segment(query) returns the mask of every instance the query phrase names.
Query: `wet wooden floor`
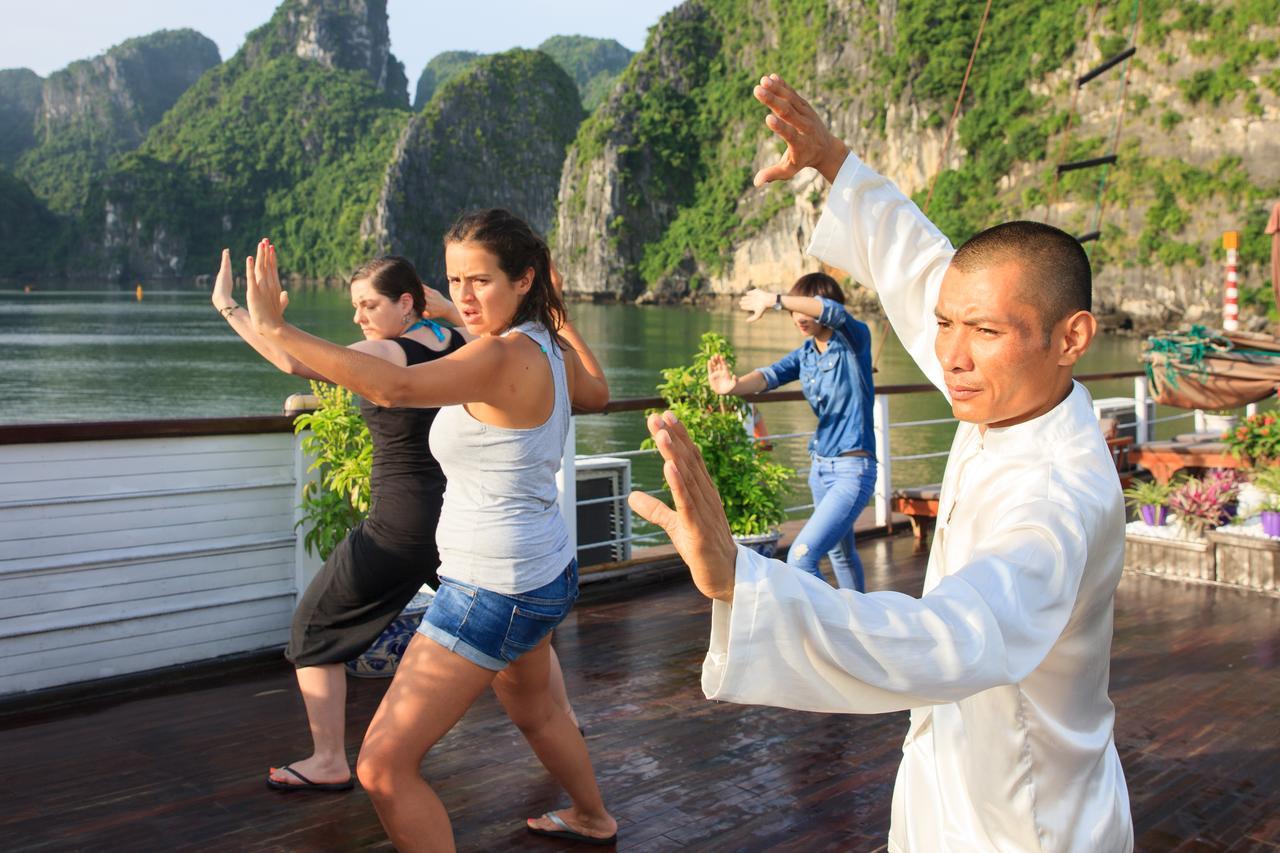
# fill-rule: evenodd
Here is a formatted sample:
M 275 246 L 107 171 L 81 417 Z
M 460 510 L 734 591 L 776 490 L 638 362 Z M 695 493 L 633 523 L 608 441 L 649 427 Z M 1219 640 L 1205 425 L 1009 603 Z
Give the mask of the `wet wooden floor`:
M 888 827 L 890 794 L 907 716 L 833 716 L 707 703 L 697 680 L 708 631 L 708 606 L 685 581 L 589 587 L 556 641 L 609 805 L 619 820 L 622 850 L 881 850 Z M 263 787 L 265 768 L 305 754 L 304 716 L 286 664 L 275 660 L 252 662 L 68 707 L 0 713 L 0 850 L 150 850 L 305 851 L 390 849 L 365 794 L 278 794 Z M 1118 708 L 1117 741 L 1129 782 L 1139 850 L 1265 850 L 1280 847 L 1280 598 L 1138 576 L 1125 576 L 1118 599 L 1111 694 Z M 423 768 L 453 816 L 460 849 L 551 851 L 566 846 L 525 835 L 521 819 L 566 803 L 491 697 L 485 697 L 433 751 Z M 871 586 L 918 594 L 923 568 L 908 536 L 868 543 L 862 549 Z M 352 680 L 349 739 L 351 756 L 386 684 Z

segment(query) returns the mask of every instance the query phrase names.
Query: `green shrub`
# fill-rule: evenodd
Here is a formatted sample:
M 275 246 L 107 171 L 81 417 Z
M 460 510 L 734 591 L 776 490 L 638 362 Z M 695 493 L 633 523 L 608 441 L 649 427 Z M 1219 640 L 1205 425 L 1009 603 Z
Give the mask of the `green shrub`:
M 319 473 L 318 479 L 309 481 L 304 485 L 301 508 L 304 514 L 297 526 L 306 526 L 305 544 L 308 551 L 326 559 L 352 528 L 367 516 L 370 504 L 370 481 L 373 455 L 372 438 L 351 393 L 343 388 L 313 381 L 310 388 L 320 403 L 316 410 L 299 416 L 295 421 L 295 433 L 312 432 L 301 440 L 302 450 L 315 458 L 307 471 Z
M 707 380 L 707 362 L 715 355 L 723 355 L 732 371 L 735 361 L 734 348 L 723 336 L 710 332 L 702 334 L 701 344 L 690 365 L 662 370 L 663 382 L 656 387 L 667 406 L 681 421 L 701 453 L 722 500 L 732 533 L 741 536 L 766 534 L 786 518 L 784 502 L 787 482 L 794 470 L 770 461 L 763 449 L 747 432 L 744 426 L 747 404 L 739 398 L 719 395 L 712 391 Z M 652 439 L 646 439 L 643 447 L 654 447 Z

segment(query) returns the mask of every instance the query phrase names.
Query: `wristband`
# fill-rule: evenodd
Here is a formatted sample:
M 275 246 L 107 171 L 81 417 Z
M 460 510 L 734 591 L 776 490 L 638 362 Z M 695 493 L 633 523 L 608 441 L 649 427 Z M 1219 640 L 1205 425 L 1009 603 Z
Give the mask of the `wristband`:
M 218 309 L 220 313 L 225 319 L 229 319 L 230 315 L 236 310 L 241 307 L 237 304 L 234 304 Z

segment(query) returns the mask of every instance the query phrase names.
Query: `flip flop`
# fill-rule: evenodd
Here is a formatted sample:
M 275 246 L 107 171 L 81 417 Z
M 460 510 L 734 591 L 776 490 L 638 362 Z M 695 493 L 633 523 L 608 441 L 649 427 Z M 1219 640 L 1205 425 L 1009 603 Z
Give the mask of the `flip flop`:
M 324 792 L 339 792 L 352 790 L 354 786 L 354 779 L 350 778 L 344 782 L 338 783 L 314 783 L 289 765 L 277 769 L 292 774 L 303 784 L 296 784 L 281 782 L 274 779 L 268 774 L 266 781 L 267 787 L 279 791 L 306 790 Z
M 617 842 L 617 834 L 604 838 L 590 836 L 571 829 L 563 819 L 553 812 L 547 812 L 542 817 L 551 821 L 561 828 L 560 830 L 545 830 L 526 825 L 529 832 L 535 835 L 573 841 L 594 846 L 615 846 Z

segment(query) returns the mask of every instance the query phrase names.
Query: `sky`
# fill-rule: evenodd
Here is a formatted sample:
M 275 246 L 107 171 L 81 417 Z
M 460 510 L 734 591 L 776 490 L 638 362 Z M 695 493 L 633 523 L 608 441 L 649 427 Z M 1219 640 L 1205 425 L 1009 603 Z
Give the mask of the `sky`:
M 535 47 L 551 35 L 582 35 L 615 39 L 635 52 L 643 46 L 647 32 L 678 0 L 398 0 L 387 0 L 393 54 L 404 63 L 411 96 L 418 77 L 428 60 L 447 49 L 491 53 L 515 47 Z M 89 58 L 126 39 L 163 29 L 193 28 L 216 42 L 224 61 L 240 48 L 246 33 L 269 20 L 277 0 L 13 0 L 0 0 L 0 68 L 28 67 L 43 77 L 75 60 Z

